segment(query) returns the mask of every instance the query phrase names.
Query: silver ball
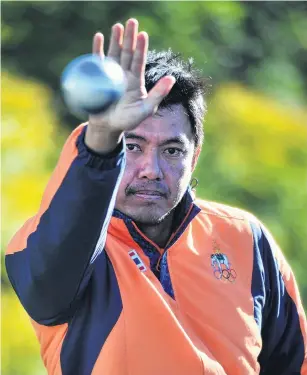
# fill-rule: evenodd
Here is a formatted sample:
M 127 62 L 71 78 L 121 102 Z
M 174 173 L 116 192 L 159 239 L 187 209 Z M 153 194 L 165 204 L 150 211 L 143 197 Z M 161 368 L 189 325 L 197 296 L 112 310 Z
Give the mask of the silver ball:
M 80 56 L 69 63 L 63 71 L 61 79 L 61 86 L 65 102 L 69 110 L 78 117 L 84 118 L 90 114 L 97 114 L 106 111 L 109 107 L 120 99 L 126 90 L 126 82 L 125 75 L 120 65 L 116 63 L 113 59 L 107 57 L 103 59 L 96 55 L 88 54 Z

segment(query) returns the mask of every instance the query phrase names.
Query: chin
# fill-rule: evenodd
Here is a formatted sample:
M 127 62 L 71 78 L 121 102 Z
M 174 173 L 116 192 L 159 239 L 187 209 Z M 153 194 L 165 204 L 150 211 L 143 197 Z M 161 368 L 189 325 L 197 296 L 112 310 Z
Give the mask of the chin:
M 141 209 L 137 209 L 137 210 L 134 209 L 129 212 L 125 213 L 129 216 L 136 222 L 145 225 L 155 225 L 159 224 L 169 215 L 171 211 L 166 212 L 162 212 L 162 210 L 160 209 L 156 209 L 153 207 L 148 206 Z

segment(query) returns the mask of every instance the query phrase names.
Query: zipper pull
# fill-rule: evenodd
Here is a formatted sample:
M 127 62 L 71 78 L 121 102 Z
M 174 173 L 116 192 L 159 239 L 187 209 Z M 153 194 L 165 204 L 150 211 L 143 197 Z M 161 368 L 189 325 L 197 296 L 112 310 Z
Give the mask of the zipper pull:
M 161 256 L 160 254 L 160 256 L 157 263 L 156 268 L 157 271 L 160 272 L 161 268 L 160 264 L 164 253 L 163 252 Z

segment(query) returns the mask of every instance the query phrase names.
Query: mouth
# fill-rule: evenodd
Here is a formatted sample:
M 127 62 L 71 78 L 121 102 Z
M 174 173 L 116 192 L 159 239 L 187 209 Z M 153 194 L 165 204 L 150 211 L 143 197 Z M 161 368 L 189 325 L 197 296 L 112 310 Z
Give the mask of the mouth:
M 146 200 L 156 200 L 164 198 L 164 196 L 161 192 L 153 190 L 138 190 L 140 191 L 136 191 L 133 195 L 138 198 Z

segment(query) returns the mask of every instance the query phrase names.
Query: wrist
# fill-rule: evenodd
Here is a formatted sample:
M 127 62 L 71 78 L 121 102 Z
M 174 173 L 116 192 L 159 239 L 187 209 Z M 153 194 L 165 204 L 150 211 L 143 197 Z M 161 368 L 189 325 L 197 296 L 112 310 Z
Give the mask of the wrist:
M 84 140 L 85 144 L 88 148 L 101 155 L 110 153 L 119 145 L 122 139 L 124 133 L 120 131 L 115 131 L 113 132 L 105 128 L 101 129 L 94 129 L 90 123 L 87 127 Z

